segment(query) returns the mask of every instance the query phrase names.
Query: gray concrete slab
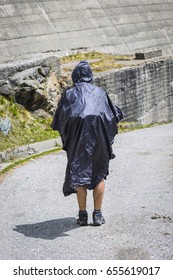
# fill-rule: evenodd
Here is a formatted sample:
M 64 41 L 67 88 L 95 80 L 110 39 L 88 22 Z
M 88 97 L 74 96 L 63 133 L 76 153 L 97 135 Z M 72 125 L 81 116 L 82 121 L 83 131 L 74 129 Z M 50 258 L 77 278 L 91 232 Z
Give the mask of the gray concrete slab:
M 134 54 L 134 52 L 145 48 L 160 47 L 164 55 L 172 55 L 173 48 L 172 47 L 173 40 L 172 31 L 172 23 L 173 3 L 169 0 L 147 0 L 143 1 L 131 0 L 116 1 L 90 0 L 86 1 L 78 0 L 68 1 L 41 0 L 37 1 L 33 0 L 27 1 L 21 0 L 16 3 L 13 1 L 6 1 L 0 0 L 0 55 L 1 61 L 5 56 L 9 59 L 14 56 L 18 56 L 31 53 L 35 53 L 51 51 L 68 51 L 76 49 L 76 51 L 81 48 L 94 48 L 109 49 L 115 53 L 121 53 Z M 105 27 L 113 28 L 114 32 L 110 37 L 106 32 Z M 127 37 L 133 35 L 133 44 L 128 43 Z M 153 32 L 153 40 L 150 39 L 150 32 Z M 101 35 L 99 36 L 95 35 L 97 29 Z M 139 42 L 137 37 L 145 38 Z M 89 29 L 91 35 L 86 34 Z M 161 41 L 164 35 L 165 42 Z M 166 30 L 169 25 L 170 27 L 169 31 Z M 147 46 L 144 42 L 147 41 Z
M 90 225 L 86 227 L 81 227 L 76 224 L 76 219 L 78 211 L 75 194 L 65 198 L 62 193 L 62 187 L 66 162 L 66 156 L 64 152 L 60 152 L 31 161 L 24 165 L 17 168 L 0 180 L 0 218 L 1 222 L 0 233 L 0 259 L 51 259 L 127 259 L 173 259 L 173 139 L 173 124 L 149 128 L 120 134 L 116 137 L 114 148 L 117 157 L 110 162 L 110 174 L 106 182 L 106 189 L 103 208 L 106 223 L 100 227 L 94 227 Z M 92 222 L 92 192 L 89 191 L 87 207 L 89 215 L 89 222 Z

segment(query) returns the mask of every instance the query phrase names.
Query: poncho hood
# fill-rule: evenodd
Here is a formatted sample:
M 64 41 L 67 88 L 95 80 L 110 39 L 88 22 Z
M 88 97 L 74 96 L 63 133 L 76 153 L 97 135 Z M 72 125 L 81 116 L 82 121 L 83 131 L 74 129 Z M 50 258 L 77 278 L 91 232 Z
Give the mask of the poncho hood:
M 73 71 L 72 74 L 72 80 L 74 84 L 76 84 L 82 82 L 88 82 L 88 83 L 93 81 L 93 76 L 92 71 L 87 61 L 80 61 L 80 62 Z

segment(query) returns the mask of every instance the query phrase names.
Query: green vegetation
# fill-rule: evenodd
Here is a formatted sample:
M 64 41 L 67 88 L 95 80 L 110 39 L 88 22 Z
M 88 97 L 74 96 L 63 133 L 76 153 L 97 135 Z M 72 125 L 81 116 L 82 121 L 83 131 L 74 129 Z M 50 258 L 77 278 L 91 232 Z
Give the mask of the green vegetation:
M 20 105 L 13 102 L 13 100 L 8 100 L 4 97 L 0 95 L 0 117 L 8 116 L 10 118 L 12 125 L 9 134 L 5 137 L 1 131 L 0 134 L 0 151 L 7 150 L 7 149 L 17 147 L 23 145 L 29 144 L 35 142 L 43 141 L 49 139 L 55 138 L 59 135 L 58 132 L 52 130 L 50 126 L 52 118 L 44 118 L 35 116 L 25 109 Z
M 94 52 L 80 53 L 74 54 L 67 56 L 62 57 L 60 60 L 61 64 L 63 64 L 71 62 L 78 60 L 88 60 L 101 59 L 105 60 L 104 59 L 124 60 L 131 60 L 133 57 L 129 55 L 116 55 L 103 53 L 99 52 L 96 52 L 92 51 Z
M 162 122 L 158 123 L 144 124 L 143 125 L 137 122 L 120 122 L 118 125 L 118 132 L 121 133 L 130 131 L 140 129 L 148 128 L 160 125 L 164 125 L 170 123 L 172 123 L 172 121 L 170 122 Z
M 107 54 L 96 52 L 89 52 L 87 53 L 79 53 L 66 56 L 62 57 L 60 60 L 61 64 L 63 64 L 79 60 L 87 60 L 100 59 L 108 56 Z
M 107 71 L 113 69 L 120 68 L 124 66 L 124 64 L 121 64 L 120 61 L 133 60 L 131 59 L 135 58 L 129 55 L 118 55 L 108 54 L 97 52 L 90 52 L 86 53 L 79 53 L 67 56 L 61 58 L 61 65 L 77 61 L 84 60 L 90 61 L 90 64 L 92 68 L 93 72 L 102 72 Z M 73 65 L 70 65 L 62 67 L 65 72 L 71 71 L 73 69 Z

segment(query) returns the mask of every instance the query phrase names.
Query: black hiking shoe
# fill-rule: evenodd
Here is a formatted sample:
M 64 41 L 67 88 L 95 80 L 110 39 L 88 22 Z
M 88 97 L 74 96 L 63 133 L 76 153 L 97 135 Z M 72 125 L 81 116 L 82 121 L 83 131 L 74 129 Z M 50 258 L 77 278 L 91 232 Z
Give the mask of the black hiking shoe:
M 87 226 L 88 224 L 88 215 L 87 211 L 79 211 L 79 218 L 77 220 L 77 224 L 81 225 L 82 226 Z
M 105 220 L 103 216 L 102 217 L 102 212 L 100 211 L 94 211 L 93 214 L 93 225 L 95 226 L 99 226 L 105 223 Z

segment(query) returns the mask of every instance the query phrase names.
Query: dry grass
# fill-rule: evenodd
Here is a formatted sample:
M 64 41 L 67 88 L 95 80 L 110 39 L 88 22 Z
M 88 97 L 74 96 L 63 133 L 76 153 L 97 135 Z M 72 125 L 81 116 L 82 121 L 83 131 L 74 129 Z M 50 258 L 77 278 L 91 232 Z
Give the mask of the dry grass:
M 125 65 L 120 61 L 129 61 L 135 58 L 129 55 L 118 55 L 108 54 L 97 52 L 90 52 L 88 53 L 80 53 L 62 57 L 61 60 L 62 70 L 66 73 L 72 71 L 74 67 L 74 62 L 78 62 L 82 60 L 86 60 L 89 61 L 90 65 L 92 68 L 93 72 L 103 72 L 108 71 L 113 69 L 117 69 L 122 67 Z

